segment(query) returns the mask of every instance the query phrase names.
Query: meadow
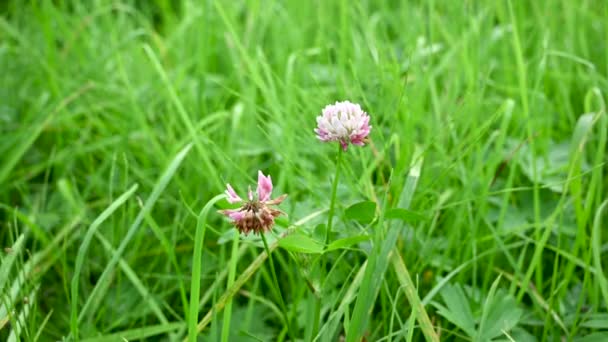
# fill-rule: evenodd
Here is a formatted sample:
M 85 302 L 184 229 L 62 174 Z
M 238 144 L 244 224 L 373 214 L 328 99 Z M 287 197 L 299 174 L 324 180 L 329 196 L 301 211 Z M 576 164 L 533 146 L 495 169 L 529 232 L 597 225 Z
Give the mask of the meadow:
M 211 0 L 23 1 L 0 2 L 0 247 L 0 340 L 7 341 L 547 341 L 608 342 L 608 170 L 606 101 L 608 90 L 608 2 L 599 0 L 487 1 L 391 0 L 231 1 Z M 227 182 L 244 199 L 249 185 L 255 192 L 259 171 L 272 177 L 273 197 L 288 195 L 276 208 L 284 212 L 264 234 L 241 234 L 219 210 L 235 210 L 225 192 Z M 324 107 L 348 99 L 369 114 L 371 129 L 364 146 L 349 145 L 345 152 L 336 141 L 320 141 L 314 131 Z

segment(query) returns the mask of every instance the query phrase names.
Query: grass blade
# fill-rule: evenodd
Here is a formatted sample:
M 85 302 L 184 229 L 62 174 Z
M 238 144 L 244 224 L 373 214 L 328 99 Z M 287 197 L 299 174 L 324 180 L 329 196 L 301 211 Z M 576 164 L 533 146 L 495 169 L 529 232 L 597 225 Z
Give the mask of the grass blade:
M 232 287 L 229 288 L 218 300 L 214 307 L 209 311 L 207 313 L 196 326 L 196 333 L 201 332 L 211 321 L 212 317 L 224 308 L 226 304 L 261 266 L 268 256 L 266 251 L 262 251 L 254 260 L 241 274 L 235 281 Z M 278 241 L 275 241 L 269 245 L 270 252 L 274 251 L 278 246 Z
M 150 307 L 153 312 L 161 323 L 165 324 L 169 323 L 166 317 L 163 313 L 160 307 L 151 293 L 144 285 L 135 272 L 122 257 L 119 260 L 118 264 L 122 271 L 127 277 L 138 291 L 143 299 Z M 109 254 L 113 255 L 117 252 L 108 241 L 97 231 L 94 236 L 98 239 Z
M 391 258 L 389 254 L 399 252 L 394 247 L 401 230 L 402 225 L 394 221 L 390 223 L 386 236 L 377 233 L 374 242 L 374 246 L 370 254 L 369 261 L 356 303 L 350 324 L 352 328 L 348 332 L 346 338 L 347 342 L 352 342 L 359 341 L 363 335 L 370 316 L 369 313 L 375 301 L 388 264 Z M 417 186 L 420 175 L 423 162 L 423 158 L 419 149 L 414 153 L 413 164 L 408 174 L 407 179 L 400 196 L 399 203 L 399 207 L 408 209 Z M 379 222 L 381 228 L 385 217 L 382 215 Z M 396 269 L 396 273 L 402 270 Z
M 337 310 L 332 313 L 325 324 L 321 328 L 317 337 L 315 337 L 314 341 L 328 341 L 335 337 L 338 327 L 340 321 L 347 311 L 349 306 L 358 294 L 358 290 L 363 280 L 368 263 L 366 260 L 361 266 L 350 285 L 347 291 L 343 297 Z
M 196 133 L 195 126 L 191 119 L 182 102 L 179 98 L 166 72 L 153 51 L 148 44 L 143 45 L 144 50 L 152 62 L 158 73 L 161 77 L 164 84 L 176 109 L 192 140 L 196 149 L 207 169 L 208 179 L 214 180 L 214 185 L 221 189 L 222 185 L 223 185 L 218 176 L 208 156 L 208 152 L 204 148 L 200 141 L 200 135 Z
M 22 308 L 20 313 L 17 318 L 16 322 L 16 326 L 13 326 L 10 334 L 6 342 L 15 342 L 24 340 L 28 340 L 22 336 L 26 327 L 27 327 L 26 321 L 31 311 L 32 307 L 36 301 L 36 295 L 40 286 L 38 285 L 28 294 L 28 301 Z
M 230 256 L 228 281 L 227 282 L 226 287 L 229 288 L 234 284 L 236 274 L 236 270 L 238 261 L 238 247 L 240 238 L 240 234 L 235 234 L 233 239 L 231 257 Z M 229 342 L 232 310 L 232 299 L 227 304 L 224 313 L 222 331 L 222 342 Z
M 6 258 L 2 259 L 2 263 L 0 267 L 0 291 L 4 289 L 7 280 L 12 266 L 17 257 L 21 252 L 22 247 L 25 240 L 25 235 L 21 234 L 13 244 L 11 248 L 11 251 Z
M 119 259 L 124 252 L 127 246 L 134 236 L 145 216 L 152 208 L 162 193 L 188 153 L 192 145 L 188 143 L 176 156 L 169 165 L 154 187 L 150 196 L 146 201 L 142 209 L 129 229 L 123 240 L 101 275 L 98 282 L 93 289 L 82 308 L 81 312 L 78 316 L 78 323 L 82 321 L 89 311 L 95 312 L 99 302 L 95 302 L 96 298 L 102 297 L 108 287 L 110 274 L 113 272 Z
M 399 234 L 400 226 L 393 224 L 389 228 L 388 232 L 382 240 L 376 239 L 376 243 L 370 254 L 369 260 L 357 298 L 350 324 L 351 328 L 347 331 L 346 340 L 348 342 L 360 341 L 370 318 L 370 312 L 374 303 L 381 285 L 384 278 L 384 274 L 388 266 L 391 252 L 396 243 Z
M 412 315 L 418 320 L 421 329 L 427 341 L 439 341 L 439 337 L 435 331 L 427 312 L 418 295 L 415 285 L 412 280 L 404 262 L 401 256 L 395 251 L 391 257 L 394 270 L 400 283 L 413 310 Z
M 0 303 L 0 317 L 6 317 L 11 309 L 4 303 L 14 303 L 22 290 L 26 288 L 26 280 L 30 279 L 34 274 L 39 277 L 43 275 L 57 260 L 61 254 L 76 240 L 74 236 L 70 234 L 80 221 L 81 217 L 78 216 L 56 234 L 55 238 L 47 245 L 45 249 L 33 255 L 20 269 L 16 278 L 10 287 L 3 294 L 7 296 L 5 302 Z
M 79 248 L 74 268 L 74 274 L 71 283 L 71 316 L 70 320 L 71 334 L 78 341 L 78 307 L 78 295 L 80 275 L 88 249 L 93 237 L 99 226 L 130 198 L 137 189 L 139 185 L 135 184 L 128 190 L 120 196 L 107 207 L 92 223 L 87 230 L 86 234 Z
M 591 242 L 592 242 L 593 261 L 597 270 L 596 276 L 598 280 L 599 286 L 601 290 L 602 295 L 604 298 L 604 303 L 608 303 L 608 281 L 602 267 L 601 260 L 601 256 L 602 250 L 601 241 L 602 217 L 603 213 L 608 205 L 608 200 L 604 200 L 599 207 L 596 212 L 593 223 Z
M 198 322 L 200 289 L 203 245 L 206 228 L 206 222 L 209 211 L 215 203 L 225 198 L 225 195 L 221 194 L 214 197 L 207 203 L 201 211 L 198 217 L 196 229 L 192 264 L 193 266 L 191 282 L 190 300 L 188 322 L 188 341 L 196 341 L 197 335 L 196 327 Z
M 123 341 L 143 339 L 172 332 L 181 328 L 184 326 L 184 322 L 175 322 L 173 323 L 169 323 L 133 329 L 111 334 L 102 336 L 89 338 L 82 340 L 84 342 L 106 342 Z
M 0 185 L 2 185 L 14 167 L 23 156 L 34 143 L 44 128 L 50 123 L 57 113 L 64 109 L 68 105 L 80 97 L 84 93 L 93 87 L 92 83 L 87 83 L 72 94 L 63 99 L 51 113 L 49 113 L 47 117 L 32 128 L 27 130 L 27 133 L 24 139 L 14 147 L 0 167 Z

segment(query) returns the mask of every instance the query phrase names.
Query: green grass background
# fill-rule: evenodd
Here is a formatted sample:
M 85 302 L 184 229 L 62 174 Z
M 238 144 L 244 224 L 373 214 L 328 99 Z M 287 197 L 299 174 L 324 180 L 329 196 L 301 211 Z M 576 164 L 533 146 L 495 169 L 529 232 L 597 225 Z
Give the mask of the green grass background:
M 606 197 L 608 56 L 608 3 L 599 0 L 489 1 L 273 1 L 5 1 L 0 8 L 0 242 L 4 248 L 0 273 L 0 340 L 181 340 L 187 336 L 187 324 L 207 320 L 198 340 L 246 341 L 317 340 L 419 341 L 424 339 L 421 316 L 427 314 L 440 340 L 608 341 L 608 310 Z M 229 182 L 242 194 L 256 179 L 257 169 L 273 176 L 276 194 L 290 194 L 281 207 L 287 214 L 269 237 L 272 249 L 282 231 L 295 234 L 272 253 L 286 310 L 282 308 L 259 237 L 239 238 L 216 210 L 228 205 L 222 200 L 200 212 Z M 326 104 L 345 99 L 360 103 L 371 116 L 371 142 L 365 148 L 353 147 L 344 155 L 336 205 L 332 251 L 321 252 L 338 146 L 320 143 L 313 133 L 315 118 Z M 192 267 L 197 227 L 203 236 L 200 271 Z M 190 294 L 192 284 L 200 284 L 200 304 L 191 315 Z M 282 323 L 284 310 L 291 321 L 291 334 Z M 416 289 L 409 286 L 403 270 L 408 270 Z M 411 303 L 416 296 L 424 306 Z

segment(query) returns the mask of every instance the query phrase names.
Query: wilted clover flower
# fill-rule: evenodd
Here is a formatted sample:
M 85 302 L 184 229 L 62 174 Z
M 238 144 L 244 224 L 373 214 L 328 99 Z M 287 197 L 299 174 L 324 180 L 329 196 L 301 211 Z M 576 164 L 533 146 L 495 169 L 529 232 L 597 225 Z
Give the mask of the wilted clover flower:
M 369 125 L 369 115 L 363 111 L 359 104 L 355 104 L 348 101 L 338 102 L 332 105 L 328 105 L 322 110 L 322 114 L 317 117 L 317 127 L 314 131 L 319 139 L 325 142 L 332 141 L 338 141 L 345 152 L 349 143 L 361 146 L 365 145 L 372 126 Z
M 279 204 L 288 196 L 284 194 L 275 199 L 270 199 L 273 186 L 272 181 L 270 176 L 264 176 L 262 172 L 258 170 L 258 182 L 255 199 L 250 186 L 248 192 L 248 201 L 244 201 L 236 193 L 229 183 L 225 192 L 228 202 L 233 203 L 242 203 L 241 207 L 237 209 L 220 210 L 219 212 L 232 219 L 235 226 L 241 233 L 248 234 L 250 231 L 256 234 L 268 231 L 273 227 L 275 217 L 285 213 L 270 206 Z

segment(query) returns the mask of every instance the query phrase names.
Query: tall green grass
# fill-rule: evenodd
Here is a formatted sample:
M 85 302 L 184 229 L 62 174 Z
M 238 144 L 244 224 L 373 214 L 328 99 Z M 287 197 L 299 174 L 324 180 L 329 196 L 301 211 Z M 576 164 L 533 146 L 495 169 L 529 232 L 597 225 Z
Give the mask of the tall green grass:
M 531 341 L 552 340 L 608 341 L 606 204 L 607 184 L 608 3 L 590 0 L 502 1 L 191 1 L 95 1 L 7 1 L 0 5 L 0 237 L 0 340 L 174 340 L 271 341 L 277 340 L 334 341 L 500 340 Z M 220 196 L 227 181 L 241 190 L 254 183 L 257 170 L 272 175 L 276 194 L 290 194 L 281 207 L 287 214 L 267 237 L 268 249 L 257 236 L 240 236 L 216 210 L 229 206 Z M 314 136 L 315 118 L 326 104 L 345 99 L 359 103 L 370 114 L 373 127 L 368 147 L 352 147 L 340 156 L 340 175 L 335 185 L 337 146 L 319 142 Z

